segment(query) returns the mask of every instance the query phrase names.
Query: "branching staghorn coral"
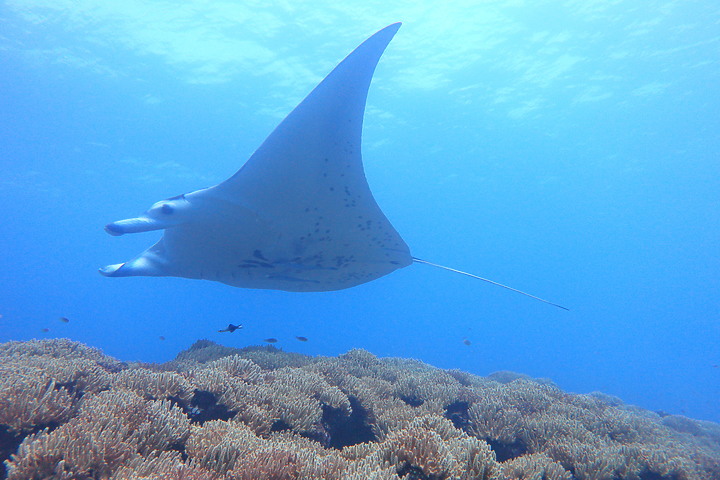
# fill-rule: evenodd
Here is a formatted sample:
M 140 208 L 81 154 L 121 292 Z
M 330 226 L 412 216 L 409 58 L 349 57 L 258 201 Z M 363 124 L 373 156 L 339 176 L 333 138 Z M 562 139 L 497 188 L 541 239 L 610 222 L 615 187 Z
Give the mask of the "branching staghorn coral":
M 132 368 L 120 372 L 112 377 L 112 384 L 115 389 L 121 389 L 133 391 L 138 395 L 148 400 L 164 400 L 174 398 L 178 398 L 187 401 L 191 398 L 195 387 L 183 376 L 174 372 L 157 372 L 139 368 Z
M 185 445 L 185 450 L 191 464 L 224 475 L 229 471 L 233 469 L 238 459 L 259 446 L 261 439 L 248 427 L 242 423 L 214 420 L 205 423 L 201 426 L 193 426 L 189 437 Z
M 386 439 L 378 445 L 374 453 L 367 445 L 365 450 L 350 449 L 345 455 L 352 456 L 363 455 L 367 458 L 378 452 L 383 465 L 390 465 L 402 476 L 409 475 L 435 479 L 482 480 L 499 478 L 500 468 L 491 449 L 486 442 L 469 436 L 463 432 L 454 428 L 450 422 L 440 416 L 428 415 L 411 422 L 407 427 L 390 433 Z
M 268 370 L 289 366 L 299 367 L 313 362 L 309 357 L 295 353 L 283 352 L 272 345 L 256 346 L 251 346 L 243 348 L 235 348 L 223 346 L 204 339 L 197 341 L 188 349 L 180 353 L 174 361 L 166 364 L 168 368 L 178 371 L 182 371 L 197 365 L 214 361 L 228 356 L 239 355 L 251 361 L 262 368 Z
M 543 453 L 532 454 L 524 455 L 503 463 L 503 475 L 510 480 L 542 479 L 543 480 L 573 480 L 572 474 L 558 463 Z
M 9 463 L 9 479 L 52 478 L 91 478 L 95 475 L 108 476 L 118 467 L 138 454 L 148 454 L 167 450 L 177 444 L 184 442 L 189 433 L 189 420 L 178 407 L 174 407 L 167 401 L 145 401 L 133 392 L 119 390 L 103 392 L 84 401 L 78 415 L 51 432 L 46 430 L 26 438 L 20 446 L 18 452 Z
M 333 451 L 324 449 L 317 443 L 303 438 L 290 435 L 279 435 L 266 438 L 259 437 L 243 423 L 216 421 L 208 422 L 201 427 L 194 426 L 186 446 L 189 464 L 210 470 L 229 479 L 282 478 L 337 478 L 346 462 Z
M 567 394 L 547 384 L 539 384 L 519 378 L 505 385 L 487 386 L 468 409 L 469 423 L 468 431 L 481 438 L 487 438 L 502 460 L 515 458 L 526 453 L 545 453 L 582 480 L 636 479 L 645 477 L 696 480 L 710 478 L 720 472 L 717 444 L 710 448 L 702 442 L 688 436 L 684 438 L 664 426 L 657 415 L 648 413 L 640 415 L 622 407 L 614 407 L 595 397 Z
M 98 349 L 67 339 L 59 338 L 57 339 L 47 339 L 41 340 L 35 339 L 23 342 L 15 341 L 8 342 L 0 345 L 0 358 L 4 357 L 8 359 L 16 359 L 20 357 L 31 357 L 35 356 L 44 357 L 61 358 L 66 360 L 83 359 L 91 360 L 108 371 L 118 371 L 125 368 L 125 363 L 106 355 Z
M 111 480 L 215 480 L 216 476 L 211 472 L 198 467 L 189 466 L 185 464 L 180 453 L 175 451 L 165 451 L 167 452 L 156 453 L 146 457 L 138 455 L 134 457 L 124 465 L 118 468 L 109 479 Z
M 203 340 L 165 365 L 124 364 L 88 347 L 64 340 L 22 342 L 0 345 L 0 372 L 7 381 L 0 384 L 0 432 L 13 432 L 23 443 L 11 445 L 14 454 L 7 463 L 9 479 L 214 480 L 272 479 L 279 480 L 697 480 L 720 478 L 720 426 L 711 422 L 701 422 L 679 416 L 664 416 L 622 404 L 617 398 L 601 395 L 568 395 L 550 383 L 506 372 L 493 376 L 501 382 L 455 370 L 446 372 L 414 360 L 378 358 L 365 350 L 353 350 L 337 358 L 300 356 L 272 348 L 229 349 Z
M 232 355 L 214 361 L 207 364 L 206 368 L 220 370 L 231 376 L 239 379 L 247 383 L 259 383 L 264 381 L 264 376 L 260 367 L 250 360 L 243 358 L 239 355 Z
M 434 368 L 416 360 L 391 358 L 387 360 L 387 364 L 392 366 L 397 376 L 394 382 L 394 395 L 412 406 L 418 406 L 428 401 L 435 401 L 445 405 L 452 403 L 462 396 L 461 391 L 465 389 L 456 378 L 441 369 Z
M 94 393 L 109 388 L 110 372 L 100 364 L 117 366 L 119 362 L 104 356 L 99 351 L 85 347 L 71 348 L 67 340 L 30 341 L 28 351 L 24 351 L 18 341 L 0 345 L 0 425 L 6 425 L 11 431 L 28 433 L 48 426 L 53 427 L 67 420 L 75 413 L 80 397 L 87 392 Z M 57 346 L 57 350 L 53 350 L 53 346 Z M 67 358 L 61 355 L 67 353 Z
M 42 425 L 59 424 L 69 419 L 75 413 L 77 402 L 77 397 L 61 386 L 41 368 L 34 367 L 27 364 L 14 365 L 0 364 L 0 377 L 2 381 L 0 385 L 0 424 L 7 426 L 12 432 L 33 431 Z
M 322 439 L 327 435 L 322 420 L 328 409 L 334 409 L 341 415 L 349 416 L 351 412 L 350 402 L 345 394 L 338 388 L 330 385 L 317 373 L 291 367 L 285 367 L 269 372 L 264 372 L 251 361 L 235 356 L 230 356 L 207 364 L 203 367 L 188 372 L 189 377 L 198 385 L 199 389 L 214 394 L 227 409 L 235 413 L 235 419 L 251 426 L 256 433 L 267 434 L 274 429 L 289 428 L 296 432 Z

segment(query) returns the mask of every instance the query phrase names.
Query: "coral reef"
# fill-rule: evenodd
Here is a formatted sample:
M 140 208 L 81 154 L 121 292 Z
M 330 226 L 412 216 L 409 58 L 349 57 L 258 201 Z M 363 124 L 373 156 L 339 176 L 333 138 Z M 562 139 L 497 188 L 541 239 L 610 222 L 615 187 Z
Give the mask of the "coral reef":
M 550 382 L 504 371 L 484 378 L 456 370 L 441 370 L 414 360 L 376 357 L 367 351 L 353 350 L 337 358 L 304 356 L 269 347 L 233 349 L 202 340 L 164 365 L 124 363 L 103 355 L 100 351 L 69 340 L 59 339 L 0 344 L 0 454 L 5 461 L 1 479 L 217 480 L 312 480 L 704 480 L 720 478 L 720 425 L 673 415 L 663 415 L 625 405 L 617 398 L 602 394 L 576 395 L 563 392 Z

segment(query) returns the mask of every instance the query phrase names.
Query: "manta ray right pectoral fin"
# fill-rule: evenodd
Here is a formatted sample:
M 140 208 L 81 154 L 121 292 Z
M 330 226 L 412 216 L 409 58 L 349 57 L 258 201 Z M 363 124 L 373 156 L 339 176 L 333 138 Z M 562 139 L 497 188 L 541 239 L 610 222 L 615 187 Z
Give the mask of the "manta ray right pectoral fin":
M 569 310 L 569 308 L 560 305 L 546 300 L 511 287 L 507 286 L 486 278 L 481 277 L 477 275 L 438 264 L 417 258 L 413 257 L 414 262 L 428 265 L 464 275 L 487 282 L 488 283 L 501 287 L 526 296 L 542 302 L 565 310 Z

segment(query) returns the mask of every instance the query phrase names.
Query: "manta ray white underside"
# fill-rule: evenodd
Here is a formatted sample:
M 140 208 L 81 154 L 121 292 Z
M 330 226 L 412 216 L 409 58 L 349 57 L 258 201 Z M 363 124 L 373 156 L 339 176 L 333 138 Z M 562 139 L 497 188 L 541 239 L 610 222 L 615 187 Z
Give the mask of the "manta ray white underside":
M 379 278 L 413 262 L 409 249 L 375 202 L 364 175 L 361 153 L 361 132 L 367 93 L 376 64 L 401 24 L 393 24 L 376 33 L 345 58 L 280 124 L 238 172 L 218 185 L 158 202 L 140 217 L 111 223 L 105 229 L 114 235 L 164 229 L 163 237 L 154 245 L 131 261 L 102 268 L 101 273 L 108 276 L 172 276 L 219 281 L 236 287 L 274 289 L 290 291 L 324 291 L 344 289 Z
M 413 258 L 406 244 L 375 202 L 364 174 L 361 152 L 362 125 L 367 94 L 376 65 L 387 46 L 400 27 L 400 22 L 378 31 L 348 55 L 275 129 L 239 171 L 218 185 L 160 201 L 139 217 L 110 223 L 104 229 L 113 235 L 164 229 L 163 238 L 131 261 L 100 268 L 101 274 L 112 277 L 137 276 L 172 276 L 216 281 L 237 287 L 306 292 L 340 290 L 371 281 L 416 262 L 425 263 L 488 281 L 477 276 Z

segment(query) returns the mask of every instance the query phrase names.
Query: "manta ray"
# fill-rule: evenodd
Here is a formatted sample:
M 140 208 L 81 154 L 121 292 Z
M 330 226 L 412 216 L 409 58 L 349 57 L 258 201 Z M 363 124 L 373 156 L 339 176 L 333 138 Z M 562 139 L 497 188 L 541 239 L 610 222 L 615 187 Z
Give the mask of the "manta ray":
M 170 276 L 217 281 L 234 287 L 302 292 L 332 291 L 350 288 L 377 279 L 414 263 L 423 263 L 480 279 L 557 306 L 545 300 L 478 276 L 413 257 L 408 246 L 386 217 L 374 199 L 364 174 L 361 152 L 362 125 L 368 90 L 377 62 L 402 24 L 394 23 L 375 33 L 346 57 L 322 81 L 272 132 L 239 171 L 218 185 L 158 201 L 139 217 L 113 222 L 104 227 L 113 236 L 164 229 L 162 238 L 133 260 L 100 268 L 100 273 L 109 277 L 145 276 Z

